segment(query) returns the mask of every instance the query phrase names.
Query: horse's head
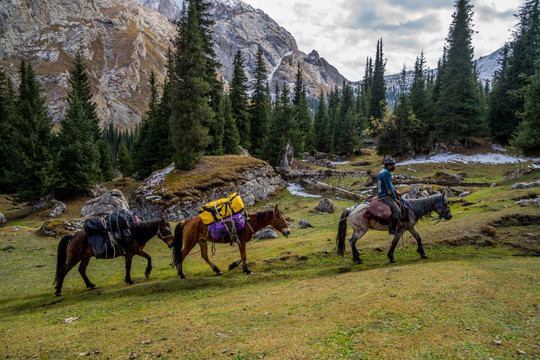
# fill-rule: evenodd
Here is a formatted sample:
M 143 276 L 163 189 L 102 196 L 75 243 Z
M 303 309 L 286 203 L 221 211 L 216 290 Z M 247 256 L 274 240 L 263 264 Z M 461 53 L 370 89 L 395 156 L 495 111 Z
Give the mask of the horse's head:
M 270 223 L 275 229 L 279 231 L 286 237 L 291 233 L 290 228 L 286 219 L 284 215 L 279 208 L 280 207 L 276 204 L 275 208 L 273 211 L 273 216 Z
M 436 205 L 435 210 L 441 219 L 450 220 L 452 217 L 451 211 L 447 200 L 446 192 L 443 190 L 441 195 Z
M 172 248 L 174 244 L 174 237 L 172 233 L 169 221 L 163 218 L 159 221 L 158 227 L 157 236 L 167 244 L 169 248 Z

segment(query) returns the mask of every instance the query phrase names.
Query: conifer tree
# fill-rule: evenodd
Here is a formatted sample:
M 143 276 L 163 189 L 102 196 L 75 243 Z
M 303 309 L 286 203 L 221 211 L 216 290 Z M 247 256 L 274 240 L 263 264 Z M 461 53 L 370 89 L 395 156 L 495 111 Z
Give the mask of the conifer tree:
M 294 121 L 295 125 L 294 129 L 291 129 L 291 141 L 296 155 L 301 157 L 304 151 L 312 152 L 315 151 L 313 121 L 309 109 L 300 63 L 298 63 L 298 67 L 295 84 L 293 100 L 294 112 Z
M 8 158 L 11 145 L 11 138 L 16 120 L 16 109 L 15 104 L 16 98 L 16 94 L 11 80 L 4 71 L 0 67 L 0 190 L 6 192 L 10 192 L 14 191 L 13 184 L 9 182 L 4 172 L 6 171 L 9 163 Z
M 323 152 L 329 152 L 330 148 L 331 142 L 328 142 L 327 132 L 328 126 L 328 118 L 326 102 L 324 92 L 321 91 L 319 98 L 318 106 L 314 122 L 314 127 L 316 142 L 316 149 Z
M 384 110 L 386 106 L 386 89 L 384 77 L 385 69 L 385 61 L 383 58 L 383 42 L 381 38 L 377 43 L 377 47 L 375 63 L 373 73 L 373 78 L 371 87 L 369 117 L 375 119 L 381 119 L 384 113 Z
M 128 177 L 131 176 L 133 168 L 132 167 L 132 163 L 131 158 L 129 155 L 125 142 L 122 141 L 120 144 L 118 156 L 117 166 L 119 170 L 122 174 L 122 178 Z
M 225 96 L 223 99 L 223 112 L 224 122 L 223 153 L 235 155 L 239 154 L 239 150 L 240 138 L 232 113 L 231 101 L 229 96 Z
M 435 119 L 434 117 L 435 134 L 438 140 L 450 143 L 460 142 L 467 146 L 472 137 L 486 135 L 487 125 L 480 116 L 479 101 L 477 87 L 477 80 L 473 65 L 472 26 L 473 7 L 468 0 L 456 0 L 455 10 L 447 39 L 448 47 L 448 53 L 444 72 L 441 77 L 440 96 L 436 104 Z
M 9 183 L 14 184 L 16 193 L 15 200 L 23 202 L 32 202 L 53 190 L 57 175 L 55 171 L 53 156 L 52 120 L 47 111 L 41 89 L 37 81 L 35 73 L 31 65 L 22 60 L 20 67 L 20 77 L 19 94 L 16 102 L 17 110 L 17 117 L 13 129 L 7 167 L 5 173 Z
M 170 86 L 171 138 L 174 149 L 173 159 L 177 168 L 182 169 L 193 169 L 203 154 L 211 139 L 208 133 L 208 125 L 213 120 L 214 114 L 209 103 L 209 97 L 212 89 L 207 77 L 208 65 L 205 50 L 205 30 L 201 23 L 201 18 L 198 7 L 201 1 L 195 0 L 189 0 L 186 4 L 185 18 L 181 20 L 177 35 L 174 42 L 176 48 L 173 58 L 174 62 Z
M 359 121 L 356 110 L 356 102 L 352 88 L 349 84 L 344 83 L 342 90 L 342 98 L 340 104 L 341 105 L 334 124 L 335 127 L 334 132 L 334 144 L 333 151 L 340 152 L 350 153 L 358 146 L 359 142 L 359 132 L 358 134 Z
M 538 57 L 537 50 L 538 38 L 540 34 L 540 11 L 539 0 L 527 0 L 520 9 L 518 16 L 519 21 L 514 32 L 512 41 L 507 45 L 506 43 L 500 70 L 496 73 L 489 102 L 488 119 L 492 134 L 500 141 L 507 142 L 511 139 L 513 132 L 521 120 L 520 114 L 524 109 L 525 98 L 523 94 L 529 80 L 535 72 L 535 62 Z
M 269 95 L 267 89 L 267 76 L 263 56 L 264 54 L 262 49 L 259 45 L 256 60 L 254 78 L 252 87 L 253 91 L 249 112 L 251 121 L 250 126 L 250 138 L 251 146 L 250 150 L 252 154 L 260 154 L 268 131 L 270 104 Z
M 247 77 L 244 72 L 244 61 L 239 50 L 234 57 L 233 68 L 233 76 L 231 81 L 230 98 L 231 102 L 233 119 L 235 120 L 240 137 L 240 145 L 246 148 L 251 148 L 250 143 L 251 134 L 250 125 L 250 118 L 247 109 Z
M 420 130 L 412 136 L 414 143 L 414 150 L 419 151 L 426 148 L 429 140 L 428 125 L 431 121 L 432 116 L 431 112 L 432 108 L 427 88 L 428 81 L 425 75 L 425 60 L 423 51 L 419 57 L 417 57 L 415 64 L 413 81 L 411 86 L 409 98 L 411 110 L 415 115 L 419 125 L 418 130 Z
M 149 137 L 145 152 L 148 154 L 151 165 L 150 172 L 161 169 L 169 165 L 172 161 L 173 148 L 170 133 L 170 123 L 169 92 L 170 84 L 168 79 L 166 79 L 163 88 L 163 93 L 160 100 L 158 89 L 154 72 L 152 71 L 150 76 L 151 96 L 149 107 L 147 114 L 149 125 Z
M 520 114 L 523 120 L 518 126 L 515 132 L 511 143 L 522 151 L 526 156 L 536 156 L 540 155 L 540 65 L 539 68 L 531 79 L 531 83 L 526 87 L 525 98 L 524 111 Z

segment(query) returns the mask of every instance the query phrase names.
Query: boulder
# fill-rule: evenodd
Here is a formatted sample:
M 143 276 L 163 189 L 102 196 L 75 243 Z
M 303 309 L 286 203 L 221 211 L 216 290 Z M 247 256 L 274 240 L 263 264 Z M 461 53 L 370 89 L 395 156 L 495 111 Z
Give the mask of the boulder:
M 75 219 L 63 221 L 60 221 L 56 219 L 52 219 L 47 221 L 41 226 L 40 231 L 44 234 L 49 236 L 58 237 L 82 231 L 85 219 Z
M 278 235 L 275 230 L 271 227 L 267 227 L 259 231 L 254 234 L 254 238 L 255 238 L 259 240 L 266 239 L 277 239 L 278 237 Z
M 93 188 L 89 189 L 88 190 L 87 192 L 89 197 L 95 198 L 103 195 L 107 193 L 108 191 L 104 186 L 100 184 L 96 184 Z
M 309 227 L 309 228 L 313 228 L 313 226 L 308 222 L 304 220 L 300 220 L 299 223 L 300 229 L 305 229 Z
M 460 194 L 459 195 L 460 199 L 461 197 L 465 197 L 471 194 L 470 192 L 464 192 Z
M 62 202 L 57 200 L 53 200 L 52 202 L 51 200 L 52 207 L 51 211 L 48 216 L 49 219 L 54 219 L 59 217 L 67 208 L 67 206 Z
M 517 189 L 528 189 L 536 187 L 540 187 L 540 180 L 539 180 L 528 183 L 517 183 L 511 186 L 510 189 L 510 190 Z
M 131 210 L 138 216 L 146 221 L 159 218 L 163 216 L 170 221 L 177 221 L 191 218 L 198 215 L 201 206 L 212 201 L 226 197 L 235 192 L 240 195 L 245 206 L 250 206 L 259 200 L 266 200 L 270 194 L 286 184 L 268 163 L 252 157 L 248 157 L 228 155 L 229 156 L 203 157 L 196 169 L 188 171 L 175 170 L 173 166 L 153 173 L 136 191 L 132 200 Z
M 335 206 L 332 200 L 325 198 L 324 198 L 320 200 L 319 203 L 316 208 L 317 211 L 327 213 L 333 213 L 335 210 Z
M 523 199 L 518 201 L 513 204 L 515 205 L 522 206 L 526 206 L 536 204 L 540 201 L 539 198 L 536 199 Z
M 103 195 L 88 201 L 84 204 L 81 210 L 81 217 L 99 216 L 113 213 L 118 211 L 122 209 L 129 210 L 129 206 L 123 194 L 120 190 L 115 189 L 108 192 Z
M 6 223 L 7 222 L 7 218 L 0 212 L 0 225 L 2 225 Z

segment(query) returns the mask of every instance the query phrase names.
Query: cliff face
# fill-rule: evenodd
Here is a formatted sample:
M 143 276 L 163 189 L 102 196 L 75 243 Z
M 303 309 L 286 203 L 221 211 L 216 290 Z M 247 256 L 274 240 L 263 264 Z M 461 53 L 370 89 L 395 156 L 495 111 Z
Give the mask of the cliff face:
M 91 80 L 100 117 L 104 123 L 111 121 L 121 127 L 131 127 L 139 121 L 147 107 L 149 90 L 148 80 L 151 70 L 155 69 L 158 79 L 162 81 L 165 70 L 165 55 L 170 41 L 176 33 L 175 27 L 164 17 L 133 1 L 107 0 L 5 0 L 0 3 L 0 65 L 17 81 L 20 59 L 24 58 L 32 64 L 44 89 L 51 112 L 55 120 L 59 120 L 65 112 L 69 73 L 74 55 L 79 51 L 85 60 Z

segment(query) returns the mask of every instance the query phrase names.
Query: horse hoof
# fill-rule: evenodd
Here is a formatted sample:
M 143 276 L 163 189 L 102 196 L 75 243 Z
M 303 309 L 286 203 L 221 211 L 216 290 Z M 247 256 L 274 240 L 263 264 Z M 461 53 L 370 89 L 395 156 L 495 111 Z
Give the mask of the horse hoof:
M 249 270 L 245 272 L 247 276 L 248 275 L 252 275 L 253 273 L 253 272 Z
M 428 256 L 424 254 L 420 256 L 422 257 L 420 258 L 424 259 L 428 259 Z
M 390 263 L 396 263 L 396 260 L 394 259 L 390 259 Z
M 217 274 L 215 275 L 219 276 L 223 275 L 223 272 L 221 271 L 219 271 L 215 273 Z
M 94 285 L 92 285 L 88 288 L 91 290 L 99 289 L 98 288 L 98 286 Z
M 131 285 L 135 284 L 135 281 L 131 280 L 132 281 L 126 281 L 127 284 Z
M 62 296 L 61 292 L 55 292 L 55 295 L 58 296 Z
M 230 266 L 229 264 L 228 271 L 234 270 L 233 269 L 237 267 L 232 264 Z
M 353 259 L 353 262 L 357 264 L 362 264 L 363 262 L 363 260 L 359 258 L 355 259 Z

